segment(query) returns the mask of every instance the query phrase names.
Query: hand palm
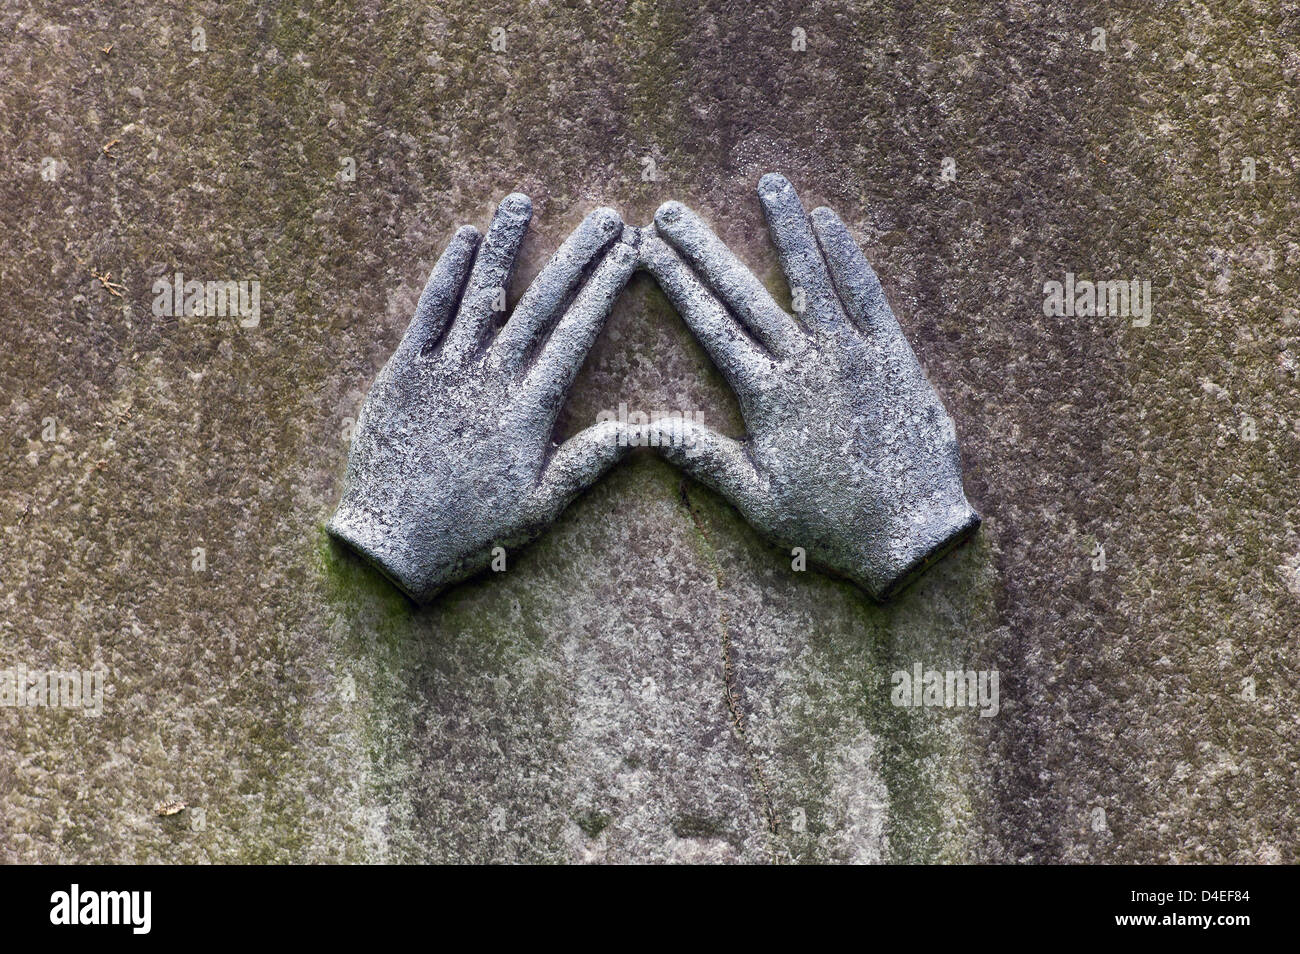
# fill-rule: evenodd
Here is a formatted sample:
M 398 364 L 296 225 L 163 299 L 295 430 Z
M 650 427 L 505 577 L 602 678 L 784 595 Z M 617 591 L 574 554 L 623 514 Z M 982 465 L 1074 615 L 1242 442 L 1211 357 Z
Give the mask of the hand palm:
M 558 515 L 568 502 L 612 464 L 623 450 L 613 423 L 591 428 L 556 448 L 550 439 L 560 406 L 612 303 L 636 264 L 634 250 L 614 241 L 623 223 L 610 209 L 594 212 L 569 238 L 530 287 L 500 330 L 495 319 L 532 211 L 526 196 L 513 195 L 504 200 L 481 247 L 476 229 L 460 229 L 433 271 L 406 335 L 367 395 L 349 457 L 347 488 L 328 530 L 370 559 L 416 601 L 428 601 L 442 588 L 488 566 L 494 547 L 510 547 L 530 540 Z
M 803 547 L 814 561 L 858 581 L 880 599 L 894 593 L 922 567 L 978 526 L 979 519 L 964 498 L 955 432 L 886 302 L 878 280 L 840 220 L 828 209 L 817 209 L 809 220 L 791 186 L 782 177 L 769 175 L 760 183 L 760 197 L 802 320 L 797 321 L 777 306 L 759 282 L 696 216 L 678 203 L 667 203 L 656 216 L 656 234 L 646 234 L 641 256 L 736 391 L 749 436 L 742 443 L 692 425 L 683 442 L 661 441 L 665 454 L 731 499 L 754 526 L 782 544 Z

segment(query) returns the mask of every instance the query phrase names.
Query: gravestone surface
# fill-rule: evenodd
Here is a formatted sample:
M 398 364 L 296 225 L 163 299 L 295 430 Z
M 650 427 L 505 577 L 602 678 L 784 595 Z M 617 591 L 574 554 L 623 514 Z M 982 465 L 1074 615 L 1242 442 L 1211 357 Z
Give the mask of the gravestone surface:
M 83 11 L 4 3 L 0 130 L 9 187 L 0 201 L 0 440 L 0 669 L 103 670 L 103 711 L 0 706 L 0 861 L 1297 861 L 1297 633 L 1300 629 L 1300 324 L 1296 104 L 1300 10 L 1287 4 L 846 3 L 488 3 L 128 4 Z M 808 206 L 829 205 L 861 245 L 960 438 L 966 495 L 985 520 L 979 532 L 886 605 L 769 545 L 726 501 L 645 449 L 630 453 L 533 543 L 421 609 L 328 534 L 362 398 L 400 339 L 437 255 L 462 223 L 484 229 L 501 195 L 527 193 L 535 209 L 510 303 L 587 213 L 603 205 L 641 226 L 670 198 L 696 209 L 785 307 L 792 303 L 753 188 L 769 169 L 786 174 Z M 638 273 L 618 300 L 559 417 L 561 438 L 625 408 L 689 413 L 726 435 L 743 433 L 735 398 L 652 278 Z M 893 680 L 915 668 L 999 673 L 996 711 L 893 703 Z M 239 303 L 220 314 L 186 314 L 187 282 Z

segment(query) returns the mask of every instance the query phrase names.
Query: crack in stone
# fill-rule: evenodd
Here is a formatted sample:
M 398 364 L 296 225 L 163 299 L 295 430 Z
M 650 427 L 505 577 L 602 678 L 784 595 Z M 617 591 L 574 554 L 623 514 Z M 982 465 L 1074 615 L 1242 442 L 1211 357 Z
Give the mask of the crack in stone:
M 772 798 L 764 773 L 745 728 L 744 720 L 735 689 L 735 670 L 731 636 L 727 623 L 728 615 L 721 612 L 718 623 L 721 636 L 723 655 L 724 699 L 744 757 L 749 766 L 760 795 L 768 833 L 772 836 L 780 833 Z M 687 491 L 687 483 L 684 479 L 679 485 L 680 500 L 690 518 L 697 535 L 703 543 L 714 574 L 715 585 L 721 594 L 723 588 L 722 572 L 715 554 L 715 548 L 701 519 L 692 505 Z M 769 840 L 769 852 L 775 861 L 775 848 Z

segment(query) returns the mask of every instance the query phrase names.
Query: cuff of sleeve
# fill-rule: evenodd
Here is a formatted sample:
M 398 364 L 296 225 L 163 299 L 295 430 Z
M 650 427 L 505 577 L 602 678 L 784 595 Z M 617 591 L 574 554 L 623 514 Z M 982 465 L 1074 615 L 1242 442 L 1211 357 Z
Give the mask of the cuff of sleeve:
M 396 542 L 380 523 L 372 517 L 340 507 L 324 528 L 330 536 L 342 543 L 364 558 L 415 603 L 426 603 L 432 595 L 417 569 L 415 560 L 406 547 Z
M 980 526 L 982 519 L 974 509 L 966 505 L 965 509 L 947 520 L 928 525 L 903 548 L 881 575 L 881 581 L 873 594 L 878 601 L 887 601 L 904 589 L 930 566 L 972 535 Z

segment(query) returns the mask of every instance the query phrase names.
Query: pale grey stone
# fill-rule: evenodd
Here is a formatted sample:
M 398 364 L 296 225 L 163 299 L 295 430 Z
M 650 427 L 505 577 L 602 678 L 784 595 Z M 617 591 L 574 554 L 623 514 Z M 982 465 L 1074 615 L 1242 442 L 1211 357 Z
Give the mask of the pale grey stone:
M 818 208 L 809 218 L 788 180 L 770 172 L 760 182 L 759 193 L 770 231 L 791 287 L 796 318 L 781 309 L 760 282 L 694 213 L 677 202 L 664 203 L 654 217 L 657 233 L 643 235 L 642 258 L 736 392 L 748 435 L 738 442 L 690 420 L 676 430 L 665 424 L 658 441 L 665 456 L 727 497 L 756 528 L 785 547 L 802 548 L 813 562 L 854 579 L 879 600 L 890 597 L 928 565 L 975 530 L 981 521 L 964 494 L 955 428 L 885 300 L 880 282 L 840 219 L 828 208 Z
M 627 449 L 614 422 L 601 423 L 557 446 L 551 439 L 559 409 L 613 302 L 637 263 L 636 251 L 616 240 L 623 223 L 611 209 L 593 212 L 563 244 L 502 325 L 505 294 L 532 211 L 528 197 L 516 193 L 504 199 L 484 240 L 469 225 L 457 232 L 430 277 L 403 340 L 370 389 L 357 423 L 342 502 L 328 525 L 329 532 L 364 555 L 417 602 L 428 602 L 443 588 L 497 562 L 497 569 L 507 569 L 510 549 L 531 540 Z

